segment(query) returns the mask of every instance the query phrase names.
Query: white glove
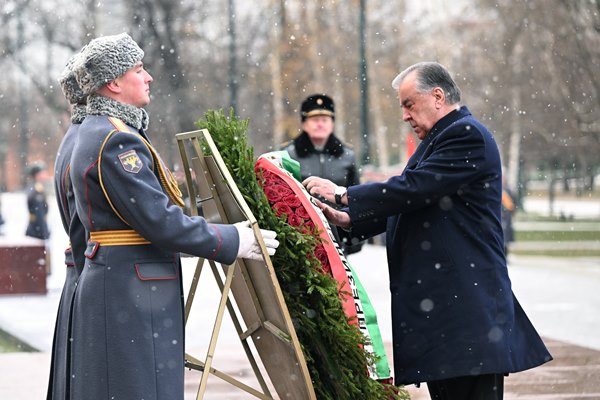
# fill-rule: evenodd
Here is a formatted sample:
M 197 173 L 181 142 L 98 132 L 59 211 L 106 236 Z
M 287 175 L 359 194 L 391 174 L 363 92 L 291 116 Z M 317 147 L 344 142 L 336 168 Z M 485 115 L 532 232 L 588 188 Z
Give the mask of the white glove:
M 249 221 L 244 221 L 233 224 L 238 231 L 239 235 L 239 246 L 237 258 L 243 258 L 257 260 L 263 260 L 261 249 L 252 229 Z M 276 231 L 260 229 L 268 254 L 271 256 L 275 254 L 276 249 L 279 245 L 279 241 L 276 240 Z

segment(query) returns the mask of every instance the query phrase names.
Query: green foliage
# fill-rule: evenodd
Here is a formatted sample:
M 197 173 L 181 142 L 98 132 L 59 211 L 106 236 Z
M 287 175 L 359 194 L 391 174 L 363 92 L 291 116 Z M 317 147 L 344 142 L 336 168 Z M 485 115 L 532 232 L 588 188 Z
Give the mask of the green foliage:
M 572 230 L 573 224 L 565 223 L 564 230 L 521 230 L 515 232 L 515 239 L 518 241 L 600 241 L 600 230 L 591 231 L 577 230 Z
M 208 129 L 236 183 L 261 227 L 276 231 L 280 244 L 272 261 L 306 360 L 317 396 L 320 400 L 361 399 L 393 399 L 388 388 L 369 378 L 366 372 L 367 363 L 372 362 L 371 355 L 363 350 L 365 339 L 356 326 L 348 324 L 338 293 L 337 282 L 330 276 L 317 272 L 318 261 L 314 256 L 314 250 L 320 240 L 319 235 L 302 234 L 283 219 L 278 218 L 272 210 L 257 180 L 254 168 L 255 160 L 253 150 L 247 143 L 248 120 L 238 120 L 231 111 L 228 117 L 221 111 L 210 110 L 196 124 L 199 129 Z
M 25 352 L 37 352 L 37 350 L 28 344 L 22 341 L 1 329 L 0 330 L 0 353 Z

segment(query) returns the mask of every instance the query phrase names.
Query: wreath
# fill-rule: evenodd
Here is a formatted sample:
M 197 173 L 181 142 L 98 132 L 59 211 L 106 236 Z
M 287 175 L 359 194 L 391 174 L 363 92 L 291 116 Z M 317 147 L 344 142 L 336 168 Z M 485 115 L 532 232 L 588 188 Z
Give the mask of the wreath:
M 200 129 L 208 129 L 233 177 L 261 228 L 275 230 L 280 244 L 276 253 L 271 259 L 301 346 L 304 354 L 317 397 L 321 400 L 358 399 L 410 399 L 408 392 L 370 378 L 367 369 L 377 361 L 373 354 L 367 350 L 370 344 L 366 336 L 359 331 L 358 322 L 348 318 L 345 311 L 338 282 L 333 276 L 322 233 L 306 219 L 307 216 L 298 204 L 302 204 L 302 197 L 292 195 L 284 185 L 272 181 L 264 191 L 259 182 L 266 183 L 264 171 L 256 173 L 253 149 L 247 143 L 248 119 L 237 119 L 231 110 L 228 117 L 221 111 L 209 110 L 195 125 Z

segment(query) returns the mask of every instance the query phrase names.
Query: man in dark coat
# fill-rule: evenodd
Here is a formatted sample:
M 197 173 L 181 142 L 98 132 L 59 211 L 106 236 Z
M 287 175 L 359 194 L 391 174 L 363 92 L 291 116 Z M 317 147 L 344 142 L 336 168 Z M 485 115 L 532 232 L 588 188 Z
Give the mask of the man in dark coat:
M 291 158 L 299 162 L 301 169 L 300 173 L 302 181 L 311 176 L 316 176 L 328 179 L 340 186 L 347 187 L 359 184 L 359 178 L 354 151 L 334 134 L 334 128 L 335 112 L 333 99 L 325 94 L 313 94 L 305 99 L 301 105 L 300 115 L 302 124 L 302 132 L 294 139 L 281 145 L 281 149 L 287 151 Z M 334 228 L 334 234 L 340 243 L 346 255 L 359 252 L 363 244 L 356 240 L 353 244 L 350 237 L 343 232 L 339 232 Z
M 329 220 L 363 239 L 385 231 L 392 303 L 394 364 L 396 384 L 427 383 L 432 399 L 503 399 L 503 375 L 532 368 L 553 359 L 513 294 L 505 260 L 500 219 L 501 187 L 501 163 L 496 143 L 487 128 L 474 118 L 465 106 L 460 107 L 460 91 L 446 69 L 438 63 L 425 62 L 413 65 L 397 76 L 392 85 L 398 92 L 404 120 L 409 123 L 421 141 L 402 174 L 384 182 L 364 184 L 337 191 L 339 202 L 349 207 L 340 212 L 321 203 L 322 208 Z M 331 200 L 335 198 L 336 184 L 317 178 L 308 178 L 304 183 L 310 193 Z
M 183 202 L 177 183 L 146 135 L 148 116 L 142 107 L 149 104 L 152 78 L 141 62 L 144 53 L 130 36 L 125 33 L 93 39 L 85 48 L 80 61 L 73 67 L 77 81 L 87 98 L 86 116 L 80 127 L 71 158 L 70 177 L 73 185 L 77 213 L 89 236 L 84 269 L 79 278 L 73 299 L 72 324 L 70 399 L 75 400 L 138 399 L 183 400 L 184 338 L 183 297 L 179 251 L 230 265 L 237 258 L 263 259 L 262 252 L 251 228 L 244 224 L 210 224 L 203 217 L 187 217 L 182 210 Z M 274 232 L 262 230 L 267 251 L 273 255 L 278 244 Z

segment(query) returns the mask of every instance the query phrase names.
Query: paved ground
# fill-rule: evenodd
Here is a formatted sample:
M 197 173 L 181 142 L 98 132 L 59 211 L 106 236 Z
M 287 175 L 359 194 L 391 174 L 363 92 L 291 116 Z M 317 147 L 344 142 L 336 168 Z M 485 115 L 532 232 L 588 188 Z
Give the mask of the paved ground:
M 569 400 L 600 399 L 600 351 L 549 339 L 544 340 L 553 356 L 554 360 L 538 368 L 516 374 L 509 375 L 505 380 L 505 400 Z M 408 388 L 414 400 L 423 400 L 430 399 L 426 387 L 416 388 L 412 386 Z
M 569 400 L 600 399 L 600 351 L 553 340 L 546 339 L 546 343 L 554 356 L 555 360 L 541 367 L 517 374 L 510 375 L 505 382 L 505 400 Z M 28 400 L 44 398 L 48 374 L 49 355 L 46 351 L 42 353 L 16 353 L 0 354 L 0 399 L 13 400 Z M 240 352 L 220 351 L 215 359 L 215 366 L 249 385 L 258 387 L 250 369 Z M 205 400 L 237 400 L 255 398 L 227 384 L 218 378 L 211 376 L 208 383 L 208 388 Z M 196 399 L 197 390 L 201 375 L 194 371 L 186 371 L 186 400 Z M 425 386 L 418 388 L 412 386 L 408 387 L 413 400 L 426 400 L 430 398 Z

